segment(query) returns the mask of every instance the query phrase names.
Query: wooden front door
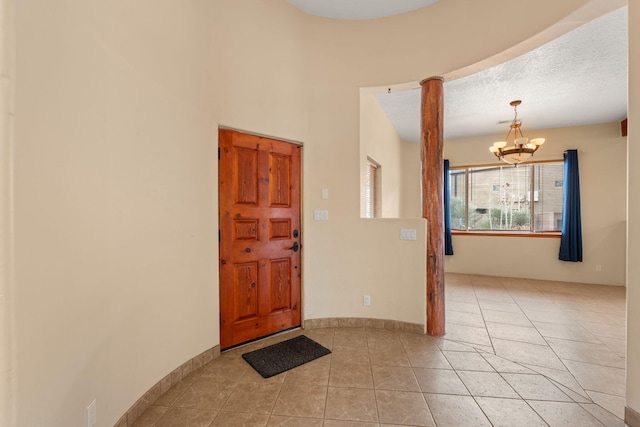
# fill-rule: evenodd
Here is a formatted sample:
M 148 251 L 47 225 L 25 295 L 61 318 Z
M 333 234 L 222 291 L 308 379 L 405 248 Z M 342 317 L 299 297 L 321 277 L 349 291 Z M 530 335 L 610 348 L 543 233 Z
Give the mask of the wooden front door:
M 226 348 L 299 325 L 301 320 L 300 191 L 300 170 L 301 146 L 268 138 L 245 134 L 236 131 L 220 129 L 219 134 L 219 192 L 220 254 L 220 295 L 221 349 Z

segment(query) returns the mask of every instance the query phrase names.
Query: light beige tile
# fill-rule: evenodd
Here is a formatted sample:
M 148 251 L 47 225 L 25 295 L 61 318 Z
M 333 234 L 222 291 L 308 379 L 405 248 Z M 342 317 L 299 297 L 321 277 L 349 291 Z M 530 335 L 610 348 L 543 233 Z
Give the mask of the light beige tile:
M 547 345 L 546 341 L 534 327 L 529 327 L 491 322 L 487 322 L 486 325 L 488 331 L 491 338 L 495 338 L 541 345 Z
M 452 300 L 454 301 L 448 301 L 446 307 L 447 310 L 469 313 L 481 314 L 480 308 L 477 301 L 470 302 L 466 302 L 458 301 Z
M 617 417 L 623 420 L 625 411 L 625 406 L 626 402 L 624 397 L 620 396 L 615 396 L 607 394 L 587 390 L 587 392 L 595 404 L 596 404 L 605 409 Z
M 502 282 L 500 277 L 495 276 L 477 275 L 473 274 L 469 275 L 471 284 L 475 287 L 473 288 L 484 287 L 501 286 Z
M 417 351 L 408 351 L 407 356 L 412 367 L 419 367 L 441 369 L 453 369 L 447 359 L 440 350 L 436 349 L 437 350 Z
M 273 415 L 269 419 L 267 426 L 270 427 L 323 427 L 323 419 L 306 418 L 292 417 Z
M 369 388 L 368 389 L 374 388 L 372 371 L 370 366 L 366 365 L 341 364 L 337 363 L 332 363 L 330 368 L 329 385 L 333 387 Z
M 534 372 L 522 365 L 515 363 L 496 355 L 488 353 L 481 353 L 481 355 L 497 372 L 504 373 L 534 373 Z
M 599 420 L 604 426 L 611 427 L 626 427 L 624 420 L 614 415 L 600 406 L 595 404 L 584 404 L 584 403 L 580 405 L 588 412 L 593 416 Z
M 491 397 L 477 397 L 476 400 L 494 427 L 511 427 L 515 426 L 522 427 L 542 427 L 547 425 L 525 401 L 518 399 L 490 398 Z
M 463 287 L 457 287 L 445 286 L 445 297 L 447 301 L 475 302 L 477 300 L 473 286 Z
M 532 408 L 551 426 L 570 426 L 593 427 L 602 427 L 602 424 L 586 410 L 576 403 L 541 401 L 527 401 Z
M 603 344 L 598 344 L 575 341 L 565 340 L 554 338 L 548 338 L 547 340 L 550 346 L 559 357 L 564 360 L 572 360 L 612 367 L 621 368 L 625 368 L 625 359 L 620 357 Z
M 543 296 L 541 299 L 519 298 L 515 298 L 517 303 L 525 313 L 529 316 L 529 312 L 535 312 L 539 314 L 535 314 L 542 316 L 542 313 L 546 313 L 546 315 L 556 315 L 563 314 L 563 308 L 556 305 L 548 298 Z
M 182 427 L 186 426 L 197 427 L 209 427 L 216 416 L 218 412 L 214 411 L 182 408 L 170 408 L 157 422 L 154 427 Z
M 460 395 L 469 395 L 468 390 L 455 371 L 451 370 L 436 369 L 418 368 L 414 368 L 414 373 L 423 392 Z
M 396 331 L 395 333 L 403 346 L 408 344 L 415 343 L 425 344 L 426 343 L 433 343 L 437 337 L 432 336 L 427 334 L 426 331 L 420 332 L 419 333 L 408 331 Z
M 473 347 L 475 350 L 482 354 L 494 354 L 494 351 L 493 346 L 487 346 L 475 344 L 474 343 Z
M 485 426 L 490 427 L 491 424 L 481 409 L 473 398 L 468 396 L 461 396 L 425 393 L 425 397 L 429 408 L 437 426 L 475 426 L 473 427 Z
M 491 341 L 487 332 L 486 328 L 463 325 L 451 324 L 447 324 L 446 332 L 445 336 L 447 340 L 450 340 L 465 344 L 471 345 L 476 344 L 480 345 L 491 346 Z
M 169 407 L 157 406 L 152 405 L 142 414 L 138 418 L 135 423 L 132 427 L 153 427 L 160 418 L 170 409 Z
M 494 372 L 493 367 L 478 353 L 450 351 L 443 351 L 444 355 L 454 369 L 468 371 L 481 371 Z
M 364 329 L 354 329 L 356 330 L 348 329 L 337 329 L 334 335 L 333 346 L 367 346 L 367 339 L 366 334 Z
M 284 372 L 271 377 L 265 379 L 264 377 L 254 369 L 250 368 L 245 371 L 243 375 L 238 382 L 261 382 L 282 383 L 285 379 L 289 372 Z
M 399 333 L 398 336 L 403 347 L 406 352 L 413 351 L 439 351 L 440 349 L 436 341 L 433 337 L 427 335 L 411 334 L 407 334 Z
M 502 376 L 515 390 L 522 399 L 561 401 L 572 402 L 572 399 L 545 377 L 537 374 L 502 374 Z
M 463 312 L 459 311 L 447 310 L 445 315 L 447 326 L 451 324 L 455 324 L 473 326 L 482 326 L 484 322 L 483 316 L 479 313 L 471 313 Z
M 534 372 L 536 372 L 544 376 L 551 381 L 554 385 L 558 386 L 561 390 L 575 401 L 579 403 L 585 400 L 589 401 L 588 395 L 572 374 L 565 368 L 559 370 L 557 369 L 552 369 L 529 365 L 529 368 Z M 576 395 L 572 395 L 573 392 Z
M 229 355 L 230 356 L 225 355 L 215 360 L 211 363 L 203 367 L 199 378 L 208 378 L 221 381 L 238 382 L 243 376 L 248 369 L 252 369 L 249 364 L 240 357 Z
M 378 422 L 377 408 L 375 395 L 373 390 L 361 389 L 329 387 L 327 396 L 327 400 L 325 414 L 326 419 L 353 421 Z
M 449 272 L 445 274 L 445 279 L 448 286 L 447 289 L 449 289 L 455 285 L 459 287 L 467 286 L 471 286 L 471 276 L 467 274 L 457 273 L 453 273 Z
M 272 410 L 279 392 L 282 385 L 273 383 L 246 382 L 248 383 L 238 383 L 231 395 L 221 410 L 228 412 L 247 412 L 261 414 L 270 414 Z
M 413 368 L 407 367 L 383 366 L 371 366 L 372 370 L 375 388 L 378 389 L 391 390 L 408 391 L 421 392 L 420 388 L 413 372 Z
M 513 301 L 513 299 L 509 293 L 502 287 L 498 289 L 496 288 L 476 288 L 476 295 L 478 300 L 500 301 L 508 303 Z
M 281 415 L 299 417 L 322 418 L 324 414 L 327 391 L 327 387 L 319 386 L 313 386 L 294 384 L 284 384 L 281 389 L 274 407 L 272 413 L 276 415 Z
M 158 398 L 154 404 L 160 406 L 172 406 L 178 398 L 180 398 L 184 392 L 188 389 L 195 380 L 192 378 L 188 378 L 171 387 L 168 391 Z
M 518 342 L 495 338 L 492 341 L 497 355 L 517 363 L 532 365 L 556 369 L 564 369 L 563 363 L 551 349 L 547 346 Z
M 259 427 L 266 426 L 269 418 L 269 415 L 248 413 L 228 412 L 220 412 L 211 425 L 211 427 Z M 190 424 L 183 424 L 180 426 L 186 426 Z
M 391 424 L 418 426 L 436 426 L 425 400 L 424 396 L 420 393 L 405 392 L 399 391 L 376 390 L 376 397 L 378 410 L 381 423 Z
M 333 348 L 334 334 L 334 329 L 315 329 L 313 330 L 305 330 L 304 333 L 307 337 L 317 342 L 321 345 L 330 350 Z
M 327 419 L 324 423 L 323 427 L 377 427 L 381 426 L 377 423 L 373 423 L 361 422 L 350 421 L 332 420 Z
M 438 348 L 442 351 L 449 351 L 472 352 L 477 352 L 473 344 L 463 343 L 448 338 L 440 337 L 434 337 L 434 341 L 438 343 Z
M 326 361 L 324 357 L 295 368 L 286 372 L 286 376 L 284 378 L 284 382 L 288 384 L 293 383 L 311 385 L 322 385 L 326 386 L 328 384 L 329 372 L 331 364 Z
M 625 327 L 626 323 L 626 303 L 623 297 L 621 306 L 615 307 L 608 306 L 605 312 L 584 311 L 578 310 L 567 310 L 567 314 L 571 315 L 576 320 L 580 323 L 583 322 L 588 322 L 607 325 Z
M 622 339 L 626 339 L 626 329 L 624 326 L 614 325 L 599 322 L 595 322 L 581 321 L 580 324 L 586 329 L 593 334 L 599 337 L 604 337 Z
M 370 365 L 368 349 L 366 345 L 360 346 L 352 346 L 334 345 L 331 361 L 335 363 L 360 364 Z
M 534 325 L 543 337 L 564 339 L 578 341 L 595 343 L 599 343 L 598 338 L 579 325 L 565 325 L 534 321 Z
M 624 358 L 626 357 L 626 339 L 611 338 L 605 337 L 598 337 L 599 341 L 606 345 L 610 349 L 618 356 Z
M 370 346 L 373 344 L 384 346 L 400 346 L 400 339 L 397 333 L 381 330 L 375 330 L 367 329 L 366 332 L 367 342 Z
M 522 314 L 522 310 L 520 308 L 515 302 L 511 301 L 499 301 L 482 299 L 478 301 L 481 309 L 484 315 L 488 311 L 504 312 L 513 313 L 518 313 Z
M 519 396 L 511 386 L 504 380 L 500 374 L 493 372 L 465 371 L 457 371 L 458 375 L 469 391 L 472 396 L 497 397 L 512 398 L 518 398 Z
M 530 321 L 534 321 L 567 325 L 579 325 L 576 321 L 567 314 L 559 309 L 556 311 L 551 311 L 543 310 L 542 307 L 535 309 L 523 307 L 523 310 L 525 314 Z
M 575 402 L 578 403 L 592 403 L 591 399 L 582 395 L 563 385 L 552 380 L 549 380 L 563 392 Z M 586 395 L 586 391 L 583 393 Z
M 473 290 L 477 299 L 507 300 L 511 300 L 511 297 L 504 285 L 501 282 L 499 277 L 491 277 L 490 280 L 485 280 L 487 276 L 478 276 L 483 278 L 479 281 L 474 279 L 473 284 Z
M 494 426 L 541 426 L 541 414 L 550 425 L 592 425 L 623 426 L 624 406 L 625 309 L 624 292 L 609 292 L 609 287 L 523 279 L 462 275 L 447 275 L 447 335 L 442 338 L 408 332 L 402 322 L 368 319 L 317 319 L 317 325 L 342 327 L 294 331 L 224 352 L 217 359 L 187 362 L 165 378 L 158 387 L 130 411 L 132 419 L 141 413 L 135 427 L 183 425 L 206 425 L 214 417 L 213 426 L 251 426 L 368 427 L 412 425 L 487 425 L 487 414 Z M 243 353 L 303 334 L 335 351 L 332 355 L 301 366 L 269 379 L 262 378 L 241 357 Z M 426 416 L 430 408 L 435 420 Z M 185 379 L 171 387 L 181 376 Z
M 220 410 L 233 391 L 235 383 L 214 380 L 207 378 L 200 378 L 192 383 L 185 391 L 182 395 L 174 404 L 174 406 L 186 408 L 193 408 L 215 410 Z
M 410 366 L 409 360 L 403 348 L 399 345 L 384 345 L 377 343 L 371 343 L 368 345 L 370 362 L 373 365 L 396 366 Z

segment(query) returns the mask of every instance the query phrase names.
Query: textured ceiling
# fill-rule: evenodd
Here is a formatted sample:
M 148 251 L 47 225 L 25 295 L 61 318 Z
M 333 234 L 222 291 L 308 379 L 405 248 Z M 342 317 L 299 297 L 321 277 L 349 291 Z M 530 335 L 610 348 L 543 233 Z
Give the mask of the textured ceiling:
M 627 8 L 625 7 L 584 25 L 515 59 L 462 78 L 444 82 L 444 138 L 451 139 L 508 132 L 508 125 L 500 122 L 513 119 L 513 109 L 508 102 L 518 99 L 523 101 L 518 110 L 518 117 L 522 120 L 524 133 L 529 129 L 542 129 L 621 121 L 627 115 Z M 377 98 L 403 140 L 418 142 L 420 129 L 420 89 L 377 94 Z
M 513 109 L 508 102 L 518 99 L 523 101 L 518 110 L 518 116 L 522 121 L 525 134 L 530 130 L 572 126 L 619 121 L 627 116 L 627 8 L 625 7 L 588 23 L 554 40 L 512 60 L 455 80 L 447 80 L 444 84 L 444 135 L 446 139 L 505 133 L 509 128 L 503 122 L 513 119 Z M 433 4 L 438 0 L 286 0 L 291 4 L 310 14 L 335 19 L 371 19 L 408 12 Z M 420 89 L 378 93 L 377 98 L 403 140 L 418 142 L 420 129 Z
M 435 3 L 439 0 L 287 0 L 287 2 L 309 14 L 327 18 L 353 20 L 372 19 L 395 15 L 415 10 Z

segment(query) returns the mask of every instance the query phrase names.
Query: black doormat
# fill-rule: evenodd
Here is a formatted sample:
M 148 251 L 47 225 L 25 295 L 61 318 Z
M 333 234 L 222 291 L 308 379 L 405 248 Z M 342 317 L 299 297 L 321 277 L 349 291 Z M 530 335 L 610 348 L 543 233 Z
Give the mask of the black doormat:
M 263 348 L 241 355 L 253 368 L 265 378 L 268 378 L 296 367 L 331 353 L 331 351 L 304 335 L 301 335 L 294 338 Z

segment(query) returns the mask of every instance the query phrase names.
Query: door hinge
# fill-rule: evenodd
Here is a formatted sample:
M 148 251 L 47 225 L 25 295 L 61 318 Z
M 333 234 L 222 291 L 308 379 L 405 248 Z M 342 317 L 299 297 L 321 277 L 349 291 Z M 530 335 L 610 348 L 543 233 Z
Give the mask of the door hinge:
M 218 160 L 220 160 L 221 156 L 221 150 L 219 146 L 218 148 Z
M 219 243 L 221 240 L 221 231 L 219 228 L 218 235 Z

